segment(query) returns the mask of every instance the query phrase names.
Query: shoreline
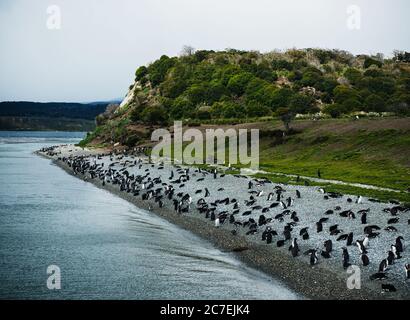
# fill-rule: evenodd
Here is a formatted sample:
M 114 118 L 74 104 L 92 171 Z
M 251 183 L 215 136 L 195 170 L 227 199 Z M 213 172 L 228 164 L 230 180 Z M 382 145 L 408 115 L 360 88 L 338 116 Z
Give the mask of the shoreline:
M 172 223 L 177 225 L 210 242 L 218 248 L 224 251 L 233 252 L 238 259 L 249 266 L 265 273 L 283 283 L 298 294 L 308 299 L 316 299 L 325 300 L 329 299 L 358 300 L 397 299 L 399 295 L 384 294 L 374 286 L 366 284 L 359 290 L 348 290 L 346 284 L 346 280 L 349 275 L 346 272 L 342 273 L 337 269 L 333 271 L 320 265 L 312 267 L 304 261 L 292 258 L 288 253 L 278 249 L 254 242 L 241 235 L 232 236 L 230 232 L 223 228 L 214 228 L 212 223 L 193 216 L 175 214 L 172 209 L 166 206 L 159 208 L 155 206 L 152 212 Z M 83 176 L 74 174 L 70 167 L 63 162 L 40 152 L 35 153 L 50 160 L 56 165 L 70 174 L 87 182 L 91 182 L 96 186 L 112 193 L 144 210 L 149 210 L 149 204 L 154 202 L 144 201 L 127 193 L 120 191 L 117 186 L 110 184 L 103 185 L 99 180 L 90 180 Z M 400 298 L 408 299 L 408 294 Z M 208 222 L 208 228 L 204 222 Z

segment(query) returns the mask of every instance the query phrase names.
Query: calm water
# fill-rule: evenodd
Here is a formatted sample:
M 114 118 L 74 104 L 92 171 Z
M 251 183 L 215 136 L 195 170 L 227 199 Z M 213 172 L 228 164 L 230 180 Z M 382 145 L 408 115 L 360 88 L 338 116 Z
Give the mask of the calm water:
M 253 269 L 246 267 L 231 254 L 215 249 L 211 244 L 177 227 L 158 217 L 104 191 L 69 175 L 49 161 L 31 153 L 43 146 L 78 142 L 83 133 L 29 132 L 0 132 L 0 298 L 63 299 L 230 299 L 296 299 L 296 295 L 271 278 Z M 46 268 L 53 263 L 61 269 L 61 290 L 48 290 Z

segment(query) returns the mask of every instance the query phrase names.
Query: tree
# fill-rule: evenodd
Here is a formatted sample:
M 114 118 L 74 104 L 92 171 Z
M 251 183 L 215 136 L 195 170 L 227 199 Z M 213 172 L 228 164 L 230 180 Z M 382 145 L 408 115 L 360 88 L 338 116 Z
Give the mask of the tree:
M 136 81 L 140 81 L 148 72 L 148 69 L 144 66 L 139 67 L 136 71 L 135 74 Z
M 290 124 L 292 120 L 293 120 L 295 115 L 291 110 L 290 108 L 284 108 L 282 107 L 277 109 L 276 113 L 280 118 L 284 124 L 287 133 L 288 132 L 290 131 Z
M 328 114 L 333 118 L 338 118 L 342 113 L 342 107 L 338 104 L 328 104 L 330 105 L 326 105 L 324 109 L 324 112 Z
M 246 113 L 248 117 L 260 117 L 267 116 L 271 115 L 272 112 L 271 112 L 270 108 L 255 101 L 251 101 L 251 102 L 247 104 L 246 109 Z
M 301 94 L 296 94 L 291 98 L 290 103 L 290 108 L 293 112 L 298 113 L 304 114 L 306 113 L 315 112 L 316 111 L 314 107 L 315 100 L 313 97 Z
M 254 76 L 250 73 L 244 72 L 233 76 L 229 81 L 227 87 L 228 90 L 235 95 L 240 96 L 244 94 L 247 86 L 250 81 Z
M 362 77 L 362 73 L 358 70 L 353 68 L 349 68 L 345 71 L 344 75 L 349 81 L 352 85 L 356 85 L 360 80 Z
M 181 56 L 186 56 L 190 57 L 191 56 L 195 53 L 195 49 L 192 46 L 187 45 L 183 46 L 183 47 L 181 51 Z
M 380 68 L 381 66 L 382 68 L 383 63 L 381 61 L 374 59 L 370 57 L 367 57 L 364 62 L 364 68 L 366 69 L 370 67 L 372 65 L 374 65 Z
M 168 117 L 167 113 L 165 109 L 162 105 L 156 104 L 158 105 L 153 105 L 146 108 L 144 110 L 141 114 L 143 121 L 149 124 L 163 124 L 167 121 Z
M 385 104 L 382 98 L 379 96 L 375 94 L 373 94 L 366 98 L 365 103 L 366 111 L 370 111 L 379 112 L 385 111 Z

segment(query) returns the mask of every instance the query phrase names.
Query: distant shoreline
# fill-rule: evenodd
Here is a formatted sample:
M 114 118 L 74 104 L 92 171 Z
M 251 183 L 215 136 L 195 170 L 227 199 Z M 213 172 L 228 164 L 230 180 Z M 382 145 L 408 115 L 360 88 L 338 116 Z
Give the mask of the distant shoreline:
M 250 266 L 268 274 L 282 282 L 302 296 L 309 299 L 365 299 L 397 299 L 397 295 L 381 295 L 379 288 L 380 284 L 366 281 L 361 290 L 347 290 L 346 285 L 346 279 L 348 275 L 337 269 L 331 270 L 328 266 L 320 264 L 312 268 L 304 260 L 291 258 L 290 254 L 273 246 L 267 246 L 261 243 L 256 243 L 241 235 L 233 236 L 226 228 L 214 228 L 212 222 L 200 216 L 178 215 L 167 204 L 161 208 L 154 204 L 152 211 L 169 221 L 211 242 L 220 249 L 234 252 L 239 259 Z M 149 210 L 149 203 L 124 192 L 120 192 L 117 186 L 109 184 L 104 185 L 97 179 L 90 181 L 85 176 L 74 175 L 71 169 L 64 163 L 38 151 L 39 155 L 47 158 L 70 174 L 92 183 L 96 186 L 106 190 L 132 203 L 142 209 Z M 408 292 L 401 292 L 408 300 Z M 94 151 L 84 152 L 87 156 Z
M 46 117 L 33 117 L 11 116 L 0 116 L 0 131 L 50 131 L 73 132 L 89 132 L 95 129 L 95 121 L 93 120 L 73 118 L 57 117 L 58 118 Z

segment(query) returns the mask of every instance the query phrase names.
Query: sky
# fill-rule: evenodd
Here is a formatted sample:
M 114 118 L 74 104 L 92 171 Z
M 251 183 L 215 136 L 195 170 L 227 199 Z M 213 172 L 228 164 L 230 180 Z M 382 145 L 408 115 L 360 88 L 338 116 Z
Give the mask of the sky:
M 180 53 L 185 44 L 198 49 L 222 50 L 228 48 L 266 52 L 277 49 L 316 47 L 347 50 L 355 54 L 374 54 L 380 52 L 388 56 L 396 49 L 410 51 L 410 1 L 404 0 L 153 0 L 0 0 L 0 101 L 63 101 L 84 102 L 109 100 L 124 97 L 129 86 L 133 81 L 136 67 L 150 63 L 164 54 L 174 56 Z

